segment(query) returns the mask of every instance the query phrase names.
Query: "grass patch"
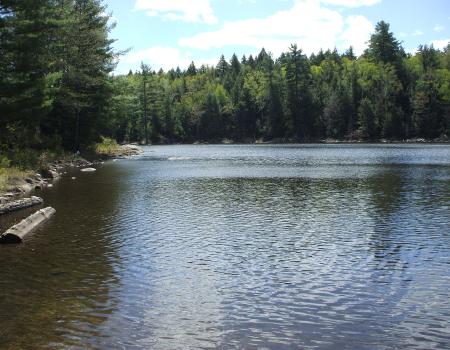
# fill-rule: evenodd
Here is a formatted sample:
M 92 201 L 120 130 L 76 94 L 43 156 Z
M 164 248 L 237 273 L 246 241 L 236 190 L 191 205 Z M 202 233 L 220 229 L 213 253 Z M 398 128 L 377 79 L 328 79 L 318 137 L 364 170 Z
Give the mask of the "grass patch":
M 31 171 L 23 170 L 20 169 L 15 167 L 10 167 L 6 168 L 4 167 L 0 167 L 0 191 L 5 191 L 15 186 L 22 180 L 27 177 L 31 175 L 32 173 Z
M 101 142 L 96 144 L 95 147 L 95 152 L 100 155 L 105 156 L 114 156 L 120 154 L 122 151 L 120 145 L 113 139 L 105 137 L 101 137 Z

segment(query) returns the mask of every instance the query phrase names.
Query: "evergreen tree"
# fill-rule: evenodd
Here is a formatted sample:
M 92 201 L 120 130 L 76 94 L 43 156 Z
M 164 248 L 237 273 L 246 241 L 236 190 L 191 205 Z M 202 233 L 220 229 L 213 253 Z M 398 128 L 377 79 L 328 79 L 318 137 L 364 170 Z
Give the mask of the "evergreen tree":
M 55 58 L 52 51 L 53 41 L 48 39 L 53 37 L 54 31 L 58 29 L 55 10 L 47 0 L 24 0 L 22 1 L 3 1 L 0 6 L 0 113 L 1 117 L 0 130 L 4 142 L 9 140 L 13 143 L 22 142 L 23 146 L 38 147 L 42 140 L 41 125 L 52 106 L 55 92 L 53 86 L 58 78 L 52 68 L 55 63 Z
M 240 72 L 241 68 L 241 63 L 240 63 L 238 58 L 237 58 L 236 54 L 233 54 L 231 59 L 230 62 L 230 66 L 233 78 L 235 79 Z
M 291 45 L 290 50 L 287 56 L 286 71 L 287 97 L 287 104 L 290 114 L 292 125 L 292 134 L 296 137 L 304 140 L 311 136 L 312 130 L 311 112 L 312 100 L 310 93 L 311 76 L 310 71 L 310 66 L 308 60 L 305 55 L 302 54 L 301 50 L 298 50 L 296 45 Z
M 197 74 L 197 70 L 195 66 L 194 62 L 191 62 L 191 63 L 188 68 L 186 72 L 187 75 L 192 76 Z
M 150 67 L 142 62 L 141 63 L 141 72 L 140 72 L 142 88 L 142 94 L 143 116 L 144 134 L 145 138 L 145 144 L 149 144 L 148 123 L 148 84 L 150 76 Z
M 389 63 L 394 65 L 401 59 L 403 51 L 400 46 L 400 44 L 395 38 L 392 32 L 390 32 L 390 25 L 383 21 L 377 23 L 375 29 L 375 33 L 371 35 L 369 42 L 369 47 L 365 53 L 376 62 Z
M 223 78 L 227 74 L 229 67 L 229 66 L 226 60 L 225 59 L 224 55 L 221 55 L 220 59 L 216 67 L 216 73 L 218 77 Z

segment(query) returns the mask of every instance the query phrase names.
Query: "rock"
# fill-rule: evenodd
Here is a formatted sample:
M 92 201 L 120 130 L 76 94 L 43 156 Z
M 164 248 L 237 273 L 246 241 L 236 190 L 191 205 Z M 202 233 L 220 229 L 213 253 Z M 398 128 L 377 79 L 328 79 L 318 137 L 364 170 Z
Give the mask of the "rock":
M 50 170 L 49 173 L 50 174 L 50 178 L 54 178 L 53 179 L 59 178 L 60 174 L 56 171 L 54 170 Z
M 140 146 L 132 144 L 124 144 L 126 145 L 122 145 L 121 148 L 125 156 L 129 156 L 136 155 L 143 153 L 143 150 Z
M 33 179 L 29 178 L 26 178 L 25 181 L 30 184 L 33 184 L 34 180 L 33 182 Z
M 0 215 L 8 213 L 33 206 L 42 204 L 43 203 L 43 199 L 39 197 L 32 196 L 31 198 L 27 198 L 21 199 L 4 204 L 0 205 Z
M 48 178 L 55 179 L 60 177 L 60 174 L 53 168 L 51 168 L 47 170 L 43 170 L 42 173 L 45 178 Z
M 75 177 L 71 177 L 72 180 L 75 180 L 77 178 Z
M 32 184 L 26 183 L 19 187 L 22 189 L 22 193 L 26 193 L 29 192 L 34 189 L 34 186 Z
M 94 172 L 98 169 L 92 168 L 85 168 L 81 169 L 81 172 Z
M 35 188 L 35 190 L 41 190 L 42 189 L 42 185 L 38 184 L 40 185 L 36 185 Z
M 16 187 L 12 189 L 13 192 L 17 194 L 23 193 L 25 192 L 23 188 L 21 187 Z
M 54 208 L 48 207 L 36 212 L 12 227 L 0 236 L 0 243 L 21 243 L 26 236 L 30 234 L 33 230 L 43 223 L 50 219 L 50 217 L 54 215 L 56 211 Z
M 48 189 L 49 188 L 52 188 L 53 186 L 53 184 L 47 184 Z

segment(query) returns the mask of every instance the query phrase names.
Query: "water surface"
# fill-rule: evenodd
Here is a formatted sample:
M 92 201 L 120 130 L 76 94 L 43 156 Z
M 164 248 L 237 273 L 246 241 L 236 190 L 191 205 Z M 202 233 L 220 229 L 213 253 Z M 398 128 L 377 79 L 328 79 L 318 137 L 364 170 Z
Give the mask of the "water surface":
M 326 145 L 200 146 L 151 146 L 139 158 L 106 162 L 94 173 L 82 173 L 76 170 L 62 178 L 54 187 L 40 193 L 47 203 L 57 209 L 57 215 L 20 246 L 0 246 L 0 349 L 51 349 L 200 349 L 442 349 L 450 347 L 450 145 Z

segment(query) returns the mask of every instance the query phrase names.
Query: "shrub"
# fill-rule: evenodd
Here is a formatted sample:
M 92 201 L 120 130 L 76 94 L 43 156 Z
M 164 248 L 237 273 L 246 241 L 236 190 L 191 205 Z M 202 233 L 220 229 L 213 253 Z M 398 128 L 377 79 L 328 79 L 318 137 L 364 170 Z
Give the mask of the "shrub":
M 119 151 L 120 147 L 116 141 L 116 140 L 106 137 L 101 136 L 101 142 L 95 145 L 95 149 L 96 153 L 104 155 L 111 155 L 116 153 Z

